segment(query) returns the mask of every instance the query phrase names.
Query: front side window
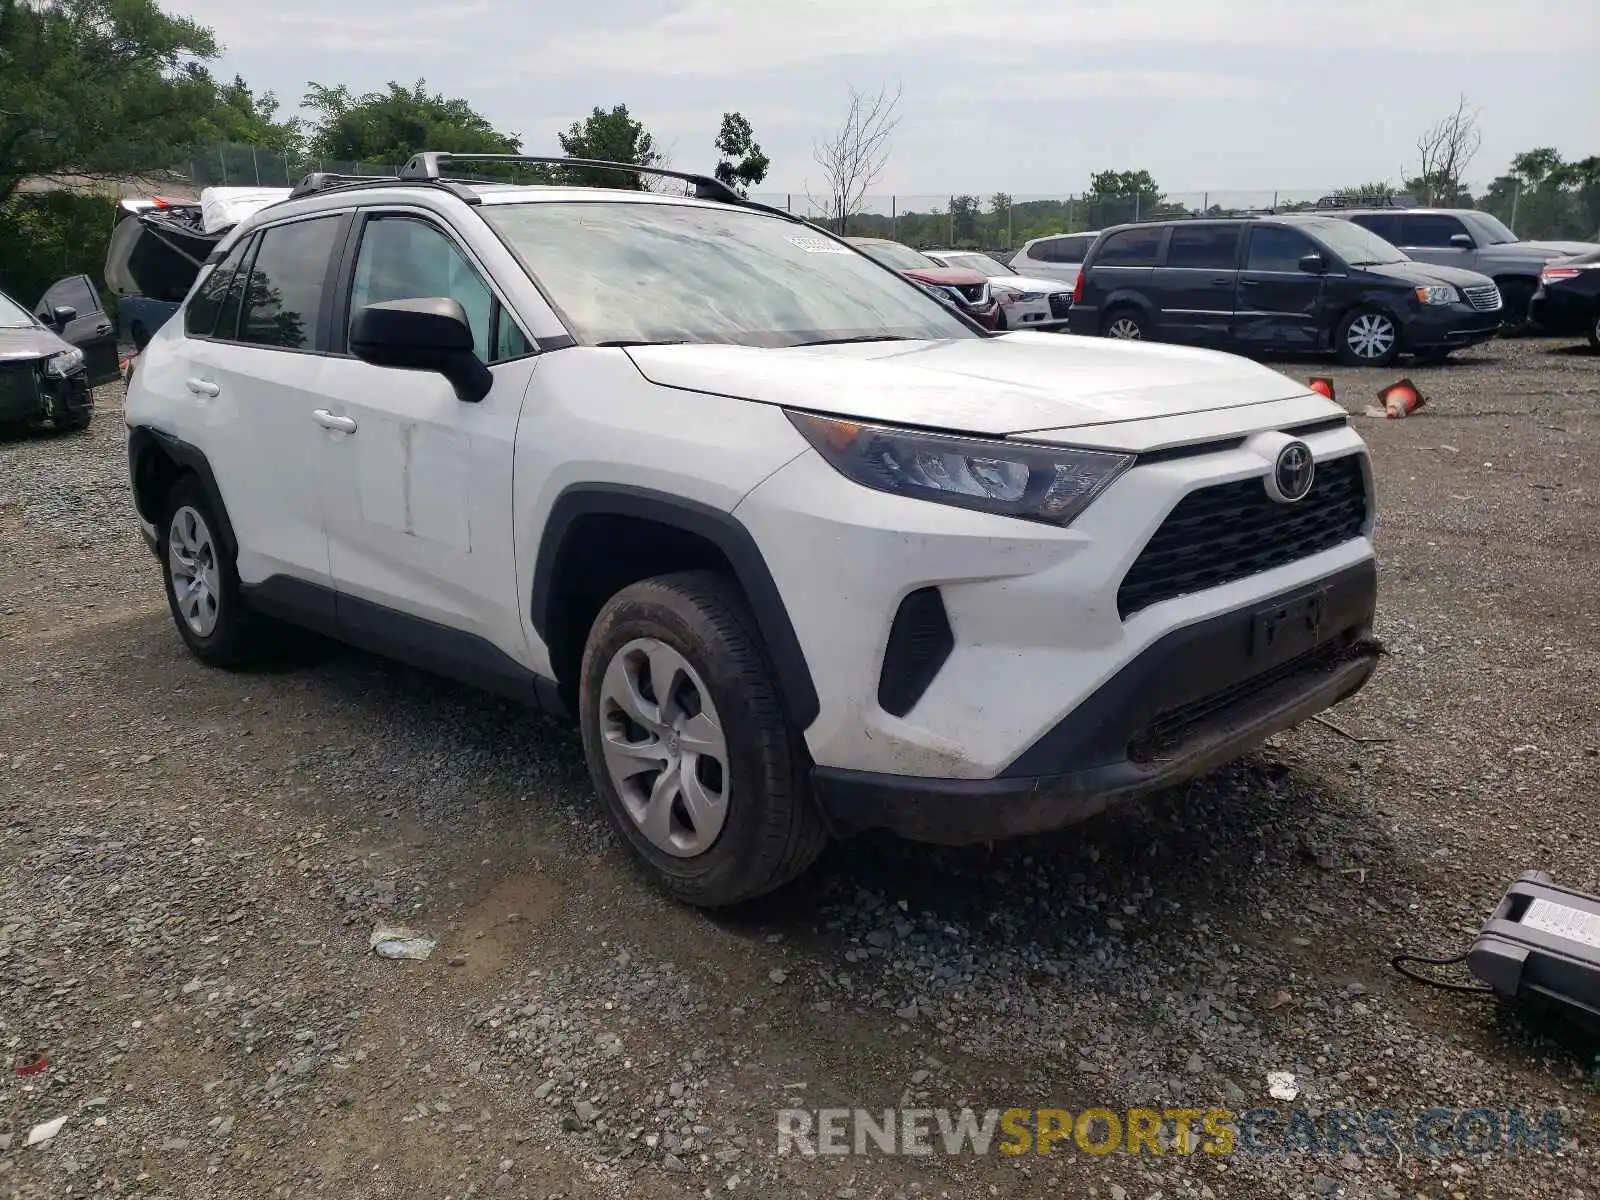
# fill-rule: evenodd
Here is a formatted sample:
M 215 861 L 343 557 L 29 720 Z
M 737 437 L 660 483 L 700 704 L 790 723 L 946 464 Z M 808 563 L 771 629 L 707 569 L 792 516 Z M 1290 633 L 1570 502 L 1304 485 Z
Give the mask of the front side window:
M 1128 229 L 1109 235 L 1101 247 L 1095 262 L 1095 266 L 1154 266 L 1160 246 L 1162 230 L 1158 227 Z
M 265 228 L 249 274 L 238 340 L 253 345 L 286 349 L 313 349 L 323 311 L 324 284 L 343 218 L 329 215 Z
M 225 297 L 240 265 L 244 261 L 247 248 L 252 240 L 248 235 L 239 239 L 221 262 L 215 264 L 185 308 L 184 325 L 186 335 L 193 337 L 209 337 L 213 335 Z M 228 325 L 224 336 L 231 338 L 237 322 L 236 317 Z
M 1227 270 L 1236 269 L 1240 226 L 1227 226 L 1174 227 L 1168 246 L 1167 263 L 1169 267 Z
M 1432 248 L 1451 248 L 1453 236 L 1467 233 L 1466 227 L 1457 217 L 1439 214 L 1406 215 L 1403 221 L 1403 245 Z
M 1252 229 L 1246 266 L 1246 270 L 1284 273 L 1298 272 L 1301 258 L 1317 252 L 1316 247 L 1306 236 L 1294 230 L 1278 226 L 1258 226 Z
M 956 339 L 982 336 L 916 285 L 891 274 L 832 238 L 804 225 L 735 206 L 581 200 L 487 203 L 477 210 L 524 263 L 581 343 L 685 342 L 764 346 L 788 346 L 849 339 Z
M 531 347 L 508 313 L 503 311 L 490 288 L 455 242 L 433 223 L 416 217 L 382 215 L 369 220 L 364 229 L 355 269 L 350 310 L 352 318 L 365 305 L 395 300 L 435 297 L 449 297 L 461 304 L 473 334 L 475 355 L 487 364 L 530 353 Z

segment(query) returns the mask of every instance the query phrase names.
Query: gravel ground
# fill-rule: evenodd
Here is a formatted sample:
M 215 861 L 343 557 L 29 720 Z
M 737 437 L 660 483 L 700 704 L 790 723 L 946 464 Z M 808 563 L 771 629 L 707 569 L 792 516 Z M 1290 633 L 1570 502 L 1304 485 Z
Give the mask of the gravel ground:
M 1430 404 L 1407 422 L 1360 421 L 1380 475 L 1383 638 L 1391 652 L 1374 684 L 1332 716 L 1197 784 L 1054 837 L 966 853 L 869 838 L 835 847 L 801 884 L 739 915 L 708 916 L 671 905 L 640 885 L 602 825 L 573 733 L 499 701 L 349 651 L 315 646 L 273 671 L 227 676 L 184 654 L 132 520 L 113 388 L 89 433 L 0 442 L 0 901 L 0 1196 L 295 1197 L 1033 1197 L 1600 1197 L 1596 1050 L 1481 999 L 1408 984 L 1385 965 L 1397 950 L 1462 950 L 1509 880 L 1530 867 L 1600 892 L 1594 811 L 1600 747 L 1600 547 L 1600 359 L 1539 339 L 1493 344 L 1445 367 L 1413 370 Z M 1268 1071 L 1292 1071 L 1305 1108 L 1395 1109 L 1403 1127 L 1428 1107 L 1563 1110 L 1567 1138 L 1559 1153 L 1426 1157 L 1416 1153 L 1153 1154 L 806 1158 L 775 1153 L 778 1107 L 1293 1107 L 1268 1097 Z M 377 921 L 406 924 L 439 939 L 427 962 L 383 961 L 367 949 Z M 1356 412 L 1397 372 L 1339 371 L 1340 400 Z M 53 1139 L 28 1148 L 30 1130 L 64 1116 Z

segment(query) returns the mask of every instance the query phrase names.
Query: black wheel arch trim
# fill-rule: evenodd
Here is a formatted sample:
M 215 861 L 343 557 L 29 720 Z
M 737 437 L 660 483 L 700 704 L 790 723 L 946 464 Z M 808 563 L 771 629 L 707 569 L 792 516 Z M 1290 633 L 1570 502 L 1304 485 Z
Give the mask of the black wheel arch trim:
M 138 473 L 143 455 L 153 452 L 163 453 L 180 467 L 195 474 L 213 509 L 220 527 L 218 533 L 228 554 L 236 557 L 238 545 L 221 491 L 208 460 L 201 449 L 169 433 L 151 426 L 129 424 L 128 448 L 130 482 L 133 487 L 135 506 L 140 515 L 154 524 L 159 524 L 162 514 L 146 513 L 139 505 Z
M 729 512 L 699 502 L 645 488 L 621 484 L 573 484 L 559 493 L 549 512 L 536 555 L 530 602 L 530 619 L 535 630 L 548 647 L 554 616 L 557 564 L 573 526 L 580 518 L 598 515 L 628 517 L 670 526 L 702 538 L 717 547 L 733 568 L 735 577 L 748 601 L 776 672 L 779 690 L 798 732 L 807 729 L 820 712 L 820 703 L 807 661 L 779 590 L 755 540 L 743 524 Z

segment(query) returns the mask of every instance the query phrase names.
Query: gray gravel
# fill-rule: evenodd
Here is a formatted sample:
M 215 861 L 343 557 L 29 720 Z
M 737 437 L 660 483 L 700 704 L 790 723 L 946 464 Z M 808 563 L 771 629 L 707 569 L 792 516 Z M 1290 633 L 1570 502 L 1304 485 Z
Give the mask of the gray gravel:
M 1534 340 L 1495 344 L 1447 367 L 1412 371 L 1431 403 L 1407 422 L 1361 421 L 1380 478 L 1385 663 L 1377 683 L 1332 716 L 1357 742 L 1315 722 L 1204 781 L 1056 837 L 968 852 L 935 851 L 875 837 L 836 847 L 802 884 L 743 913 L 707 918 L 643 889 L 599 821 L 574 735 L 509 705 L 355 653 L 316 644 L 272 671 L 226 676 L 188 660 L 165 616 L 156 569 L 132 526 L 114 393 L 87 434 L 0 443 L 0 862 L 0 1197 L 554 1196 L 1061 1197 L 1599 1197 L 1596 1054 L 1485 1002 L 1408 985 L 1385 966 L 1398 949 L 1456 951 L 1516 873 L 1537 866 L 1578 887 L 1600 890 L 1592 811 L 1600 738 L 1600 585 L 1600 360 Z M 1291 1071 L 1308 1108 L 1561 1107 L 1577 1140 L 1557 1156 L 1206 1155 L 799 1159 L 774 1155 L 778 1106 L 1250 1107 L 1269 1103 L 1267 1072 Z M 367 940 L 380 920 L 440 939 L 426 962 L 379 960 Z M 1357 412 L 1393 373 L 1336 371 L 1341 401 Z M 67 1121 L 43 1146 L 25 1146 L 32 1129 L 61 1116 Z

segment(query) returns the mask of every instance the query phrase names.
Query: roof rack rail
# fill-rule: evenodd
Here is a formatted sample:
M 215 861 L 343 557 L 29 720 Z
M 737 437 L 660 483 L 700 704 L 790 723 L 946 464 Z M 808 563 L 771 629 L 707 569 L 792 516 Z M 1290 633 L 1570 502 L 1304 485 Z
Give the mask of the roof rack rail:
M 752 201 L 715 177 L 655 167 L 609 161 L 565 157 L 506 154 L 425 151 L 413 155 L 400 170 L 398 177 L 402 182 L 435 182 L 448 179 L 441 171 L 441 165 L 458 163 L 527 164 L 569 169 L 604 170 L 674 179 L 693 185 L 693 198 L 736 205 L 775 214 L 794 221 L 802 220 L 786 210 Z
M 1400 209 L 1418 207 L 1414 197 L 1405 194 L 1399 195 L 1389 193 L 1381 196 L 1366 196 L 1350 194 L 1335 194 L 1322 197 L 1316 201 L 1316 208 L 1337 210 L 1355 208 L 1395 208 Z
M 419 183 L 438 187 L 451 193 L 469 204 L 478 204 L 481 198 L 468 187 L 460 182 L 448 179 L 406 180 L 397 175 L 353 175 L 330 172 L 313 172 L 305 176 L 292 188 L 288 199 L 292 200 L 332 190 L 361 187 L 394 186 L 414 186 Z

